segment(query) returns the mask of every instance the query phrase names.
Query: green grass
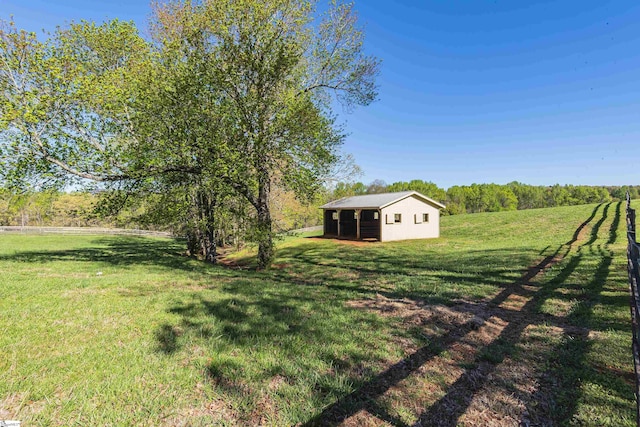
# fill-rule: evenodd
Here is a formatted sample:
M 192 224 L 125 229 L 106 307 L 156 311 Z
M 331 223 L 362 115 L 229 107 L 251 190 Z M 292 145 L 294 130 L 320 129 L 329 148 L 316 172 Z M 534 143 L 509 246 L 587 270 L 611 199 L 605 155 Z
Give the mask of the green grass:
M 330 240 L 289 237 L 280 242 L 274 268 L 265 272 L 209 266 L 181 256 L 182 244 L 171 240 L 127 237 L 0 235 L 0 418 L 20 419 L 27 425 L 253 425 L 334 424 L 362 411 L 397 426 L 425 422 L 453 399 L 459 404 L 451 414 L 452 424 L 473 424 L 474 398 L 487 393 L 512 366 L 527 365 L 534 386 L 531 391 L 514 390 L 531 421 L 559 425 L 635 425 L 630 328 L 626 278 L 624 206 L 612 204 L 443 217 L 441 239 L 350 245 Z M 443 323 L 409 325 L 403 318 L 353 306 L 352 301 L 399 301 L 429 307 L 480 304 L 498 311 L 499 295 L 514 288 L 528 268 L 555 254 L 563 258 L 532 280 L 526 317 L 510 323 L 498 337 L 459 363 L 454 347 L 463 341 L 463 333 Z M 464 374 L 458 379 L 424 370 L 437 360 L 452 364 Z M 236 261 L 251 266 L 251 253 L 235 254 Z M 488 371 L 472 388 L 464 382 Z

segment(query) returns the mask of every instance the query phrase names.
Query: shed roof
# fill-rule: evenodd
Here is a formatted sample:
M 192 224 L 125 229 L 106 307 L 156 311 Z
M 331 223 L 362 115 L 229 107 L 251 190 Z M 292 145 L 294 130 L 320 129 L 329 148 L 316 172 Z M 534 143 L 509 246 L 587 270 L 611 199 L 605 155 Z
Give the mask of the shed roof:
M 408 197 L 414 196 L 431 205 L 440 209 L 445 209 L 444 205 L 415 191 L 405 191 L 401 192 L 386 193 L 347 197 L 327 203 L 319 208 L 324 209 L 361 209 L 365 208 L 374 209 L 381 209 Z

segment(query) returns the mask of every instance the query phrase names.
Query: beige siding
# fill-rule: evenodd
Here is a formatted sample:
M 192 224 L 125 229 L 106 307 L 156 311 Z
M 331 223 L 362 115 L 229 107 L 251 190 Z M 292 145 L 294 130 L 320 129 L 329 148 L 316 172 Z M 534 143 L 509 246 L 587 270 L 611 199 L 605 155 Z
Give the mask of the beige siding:
M 381 210 L 381 241 L 433 238 L 439 237 L 439 231 L 440 213 L 438 208 L 432 206 L 413 196 L 410 196 L 391 205 Z M 393 220 L 396 214 L 401 214 L 401 222 L 397 223 Z M 422 222 L 423 214 L 428 214 L 428 222 Z

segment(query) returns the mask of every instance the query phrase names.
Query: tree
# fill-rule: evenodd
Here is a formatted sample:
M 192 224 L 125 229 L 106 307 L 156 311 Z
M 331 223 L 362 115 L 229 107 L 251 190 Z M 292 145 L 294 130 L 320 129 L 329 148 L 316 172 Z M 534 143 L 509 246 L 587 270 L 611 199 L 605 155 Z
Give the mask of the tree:
M 390 192 L 407 191 L 416 191 L 435 200 L 442 202 L 446 201 L 446 193 L 444 189 L 440 188 L 433 182 L 426 182 L 422 180 L 416 179 L 409 182 L 396 182 L 386 187 L 386 191 Z
M 450 214 L 485 212 L 494 212 L 501 211 L 516 210 L 518 203 L 516 196 L 509 186 L 493 184 L 473 184 L 469 186 L 453 186 L 447 190 L 447 209 Z
M 18 181 L 43 176 L 64 180 L 70 176 L 101 182 L 110 189 L 114 207 L 132 193 L 163 201 L 165 219 L 179 206 L 179 220 L 190 239 L 189 247 L 211 261 L 215 260 L 216 212 L 246 203 L 254 210 L 252 236 L 258 244 L 258 266 L 265 269 L 273 258 L 273 230 L 271 210 L 271 189 L 275 185 L 294 192 L 299 198 L 311 197 L 338 158 L 344 136 L 331 109 L 334 98 L 348 107 L 370 104 L 377 96 L 375 81 L 380 61 L 363 53 L 363 33 L 359 30 L 352 6 L 334 3 L 316 25 L 314 13 L 315 1 L 307 0 L 205 0 L 199 3 L 170 3 L 156 7 L 151 30 L 154 43 L 145 42 L 132 24 L 114 21 L 98 26 L 85 22 L 57 32 L 45 43 L 11 25 L 0 32 L 0 111 L 4 119 L 0 122 L 3 181 Z
M 362 195 L 367 194 L 367 186 L 361 182 L 350 183 L 342 182 L 338 182 L 332 192 L 332 196 L 331 199 L 334 200 L 346 197 Z
M 18 31 L 13 23 L 4 24 L 0 29 L 0 159 L 2 167 L 0 178 L 12 184 L 24 183 L 43 178 L 50 185 L 70 177 L 103 182 L 125 179 L 128 159 L 117 156 L 132 140 L 127 128 L 128 90 L 140 64 L 147 59 L 148 46 L 138 35 L 134 25 L 116 20 L 99 26 L 86 22 L 71 25 L 68 29 L 59 29 L 46 42 L 40 42 L 33 33 Z
M 335 161 L 343 135 L 331 112 L 331 93 L 348 106 L 371 103 L 376 97 L 374 79 L 378 70 L 378 61 L 362 53 L 363 34 L 356 27 L 356 20 L 351 6 L 334 4 L 316 29 L 313 25 L 313 2 L 301 0 L 276 0 L 265 3 L 260 1 L 205 1 L 197 5 L 176 3 L 158 7 L 153 33 L 162 36 L 163 46 L 180 46 L 186 62 L 192 62 L 206 84 L 202 89 L 211 95 L 212 109 L 220 120 L 220 127 L 208 130 L 215 152 L 210 152 L 211 164 L 217 165 L 214 177 L 243 197 L 255 209 L 256 221 L 253 235 L 258 244 L 258 264 L 261 269 L 268 266 L 273 256 L 273 231 L 271 209 L 271 188 L 276 183 L 302 197 L 311 195 L 318 188 L 322 177 Z
M 463 214 L 467 212 L 466 199 L 466 193 L 464 187 L 460 186 L 453 186 L 448 189 L 446 194 L 447 196 L 446 207 L 447 205 L 447 213 L 451 215 Z
M 517 182 L 512 182 L 507 185 L 515 195 L 518 201 L 518 209 L 529 209 L 545 207 L 545 187 L 529 185 Z
M 376 194 L 383 193 L 387 191 L 387 185 L 385 181 L 380 179 L 377 179 L 373 181 L 367 186 L 366 194 Z

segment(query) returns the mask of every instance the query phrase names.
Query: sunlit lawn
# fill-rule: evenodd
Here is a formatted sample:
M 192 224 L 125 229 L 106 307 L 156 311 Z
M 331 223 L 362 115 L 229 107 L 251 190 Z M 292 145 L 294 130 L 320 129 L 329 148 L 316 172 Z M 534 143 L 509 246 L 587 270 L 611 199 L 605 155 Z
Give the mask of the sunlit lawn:
M 625 253 L 624 212 L 622 204 L 607 204 L 513 212 L 443 217 L 441 239 L 357 245 L 300 236 L 281 240 L 274 268 L 265 272 L 253 271 L 248 253 L 239 253 L 234 260 L 247 268 L 212 267 L 181 256 L 182 243 L 164 239 L 93 236 L 33 236 L 0 234 L 0 419 L 20 419 L 27 425 L 257 425 L 330 424 L 360 416 L 357 411 L 368 411 L 367 419 L 386 418 L 372 410 L 372 401 L 385 408 L 387 422 L 408 426 L 419 420 L 425 423 L 441 402 L 460 393 L 448 379 L 425 377 L 418 368 L 405 369 L 407 377 L 381 387 L 384 371 L 403 359 L 430 363 L 437 356 L 455 364 L 464 373 L 488 365 L 494 377 L 501 375 L 501 365 L 529 363 L 533 391 L 520 397 L 529 419 L 564 424 L 603 425 L 635 425 Z M 434 333 L 427 324 L 408 327 L 405 320 L 353 304 L 359 301 L 400 301 L 421 307 L 456 306 L 461 302 L 491 304 L 501 291 L 517 283 L 529 267 L 554 254 L 562 259 L 533 280 L 532 299 L 525 308 L 536 316 L 513 324 L 509 334 L 479 350 L 470 360 L 456 363 L 452 335 Z M 433 396 L 392 398 L 379 392 L 402 384 L 424 388 L 433 383 Z M 478 390 L 469 390 L 453 419 L 461 423 L 472 423 L 473 398 L 492 383 L 486 378 Z

